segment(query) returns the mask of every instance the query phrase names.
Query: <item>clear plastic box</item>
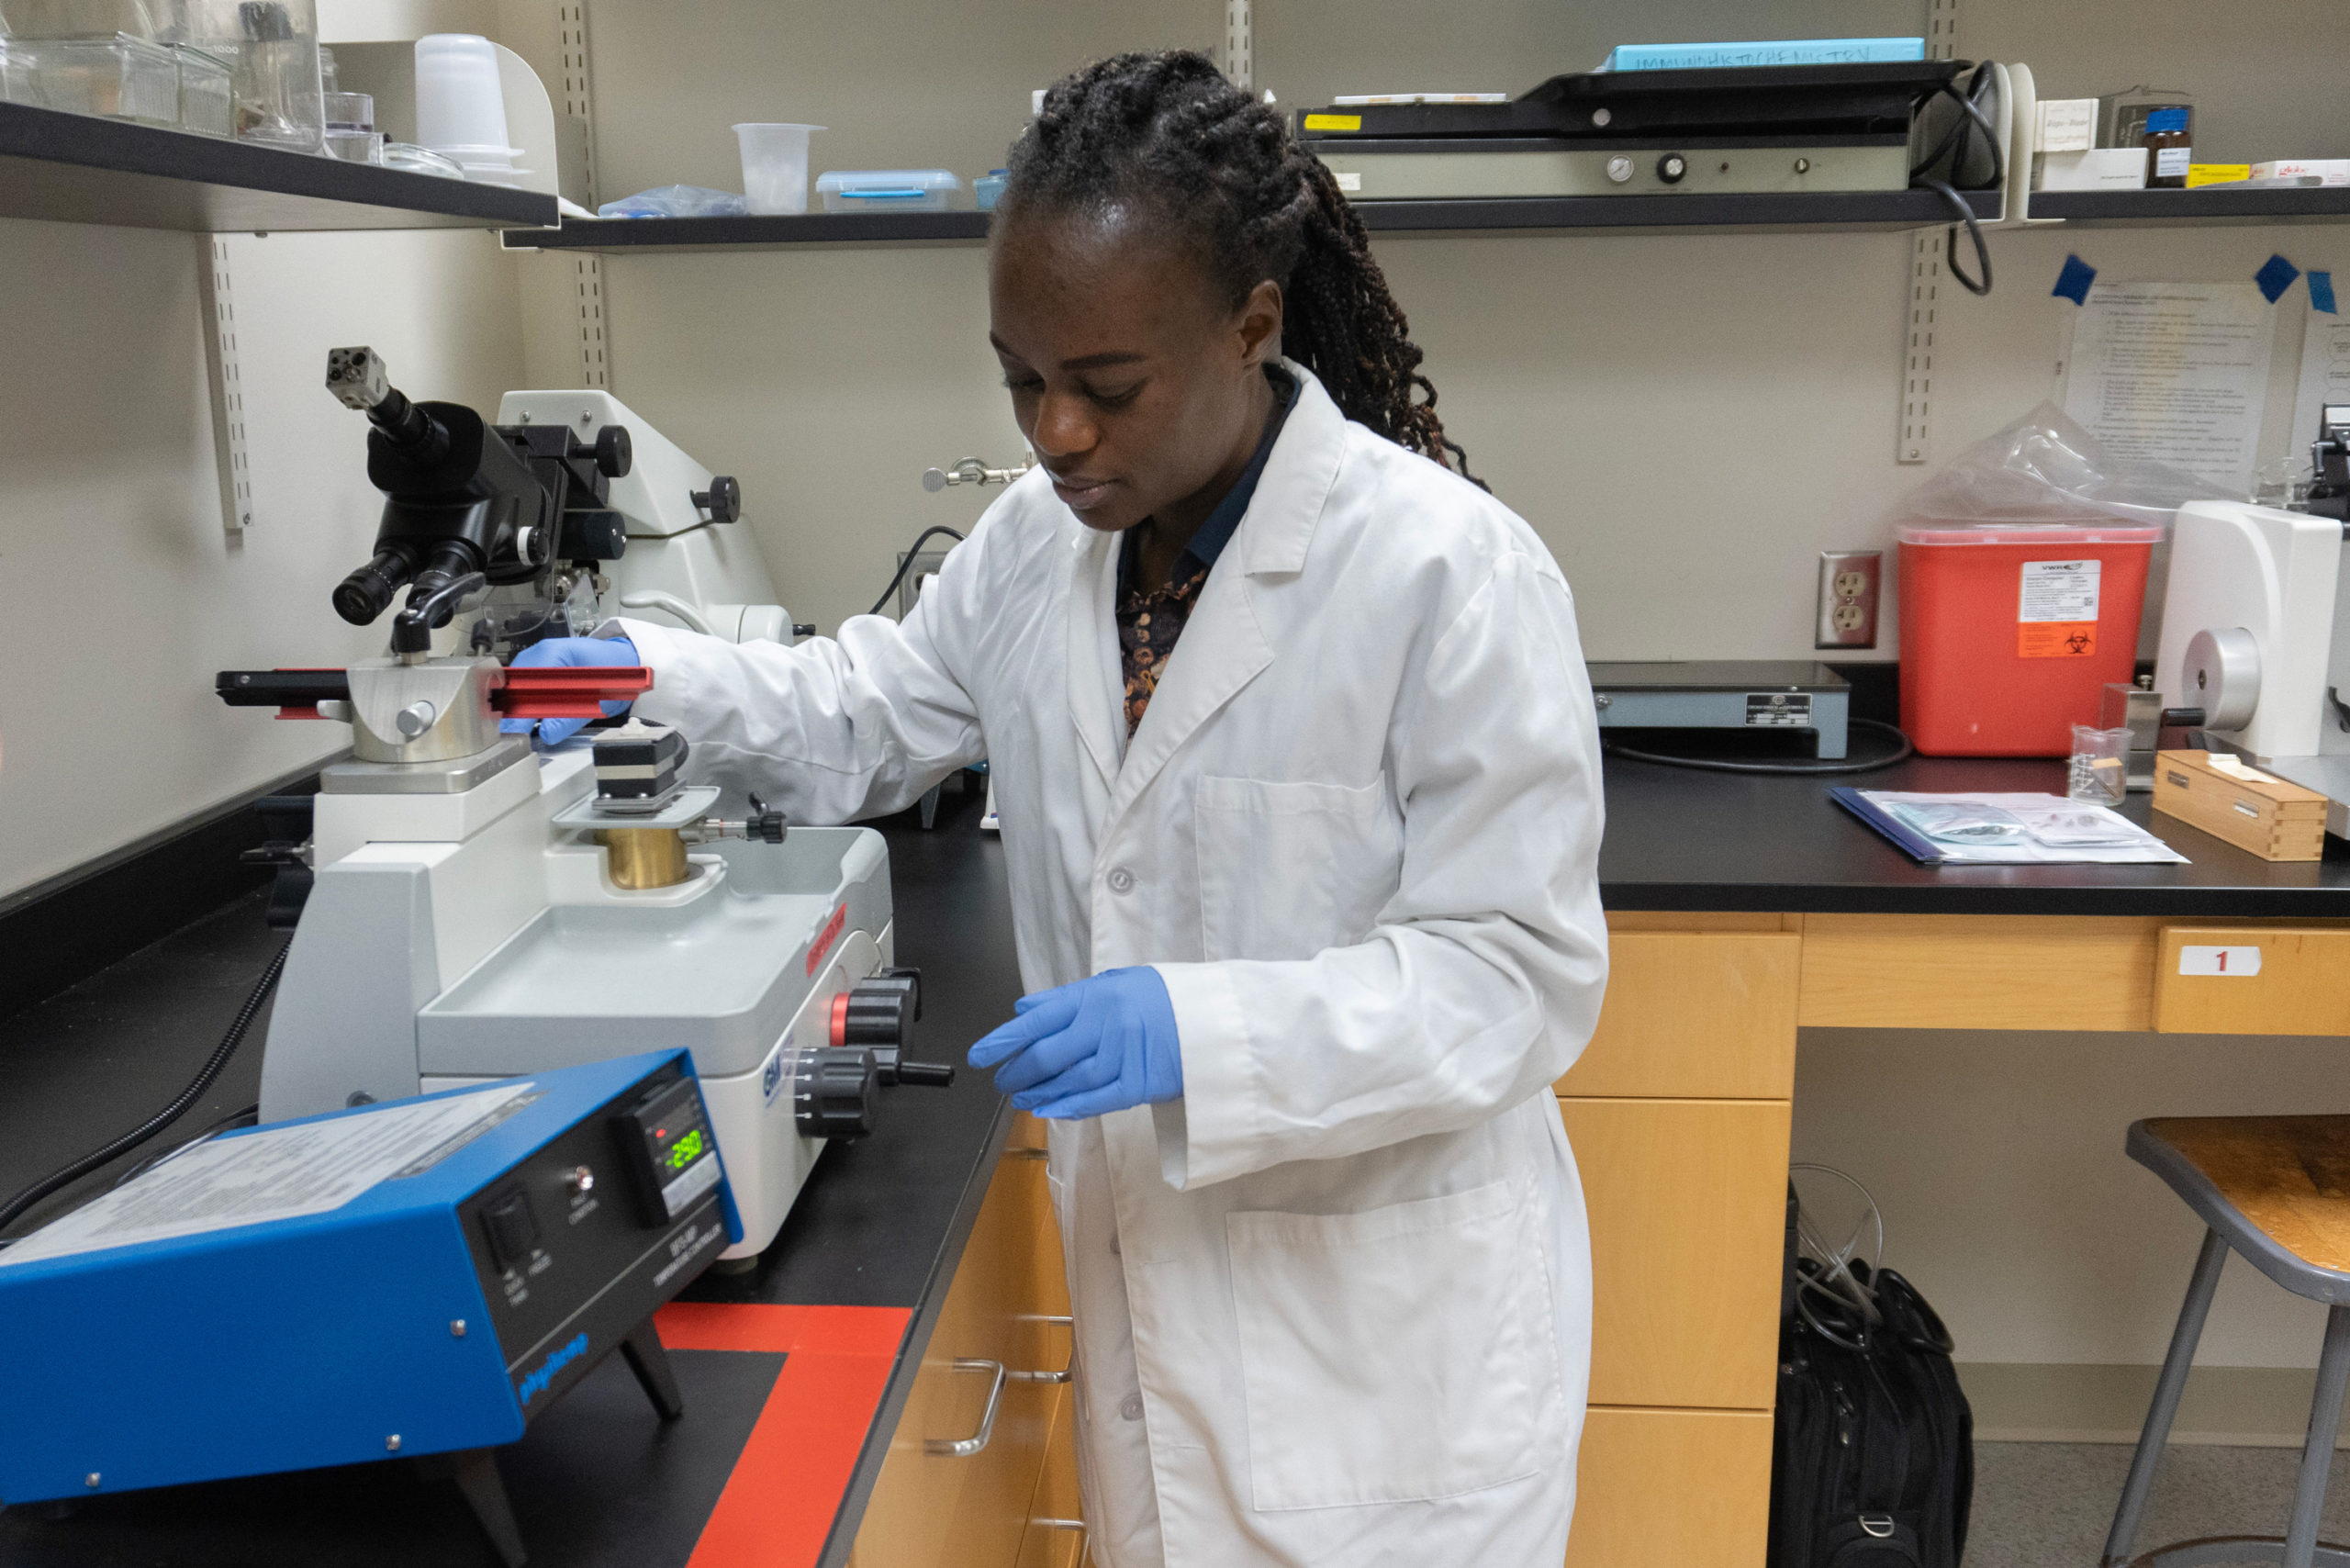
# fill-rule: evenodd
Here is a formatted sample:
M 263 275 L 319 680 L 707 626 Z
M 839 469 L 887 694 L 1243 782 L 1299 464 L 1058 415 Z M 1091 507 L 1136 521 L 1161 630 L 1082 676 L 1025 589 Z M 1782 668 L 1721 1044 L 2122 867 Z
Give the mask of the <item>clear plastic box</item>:
M 949 209 L 963 185 L 958 177 L 944 168 L 865 171 L 829 171 L 821 174 L 815 184 L 826 212 L 878 211 L 937 211 Z
M 186 44 L 169 45 L 176 58 L 178 79 L 178 122 L 183 129 L 227 138 L 231 135 L 233 121 L 230 61 L 221 55 Z
M 71 112 L 130 119 L 175 128 L 180 120 L 178 61 L 168 48 L 124 33 L 109 38 L 43 39 L 38 45 L 38 80 L 49 107 Z
M 39 84 L 36 50 L 23 40 L 0 36 L 0 101 L 46 106 L 47 97 Z

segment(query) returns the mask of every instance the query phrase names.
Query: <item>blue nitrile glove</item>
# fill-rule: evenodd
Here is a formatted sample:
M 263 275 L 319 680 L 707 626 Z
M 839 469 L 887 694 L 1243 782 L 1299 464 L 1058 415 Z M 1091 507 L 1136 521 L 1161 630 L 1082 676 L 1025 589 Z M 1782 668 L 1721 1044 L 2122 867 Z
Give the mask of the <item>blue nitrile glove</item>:
M 1015 1004 L 1016 1018 L 984 1036 L 968 1054 L 976 1070 L 996 1069 L 995 1084 L 1018 1108 L 1053 1118 L 1081 1118 L 1181 1097 L 1183 1091 L 1177 1025 L 1165 982 L 1153 967 L 1110 969 L 1092 978 L 1021 998 Z
M 625 638 L 547 638 L 526 648 L 512 660 L 513 667 L 611 667 L 641 665 L 642 661 L 632 643 Z M 562 744 L 590 722 L 581 718 L 506 718 L 499 722 L 502 733 L 528 734 L 535 727 L 542 744 L 550 747 Z M 628 712 L 630 702 L 608 700 L 600 705 L 607 717 Z

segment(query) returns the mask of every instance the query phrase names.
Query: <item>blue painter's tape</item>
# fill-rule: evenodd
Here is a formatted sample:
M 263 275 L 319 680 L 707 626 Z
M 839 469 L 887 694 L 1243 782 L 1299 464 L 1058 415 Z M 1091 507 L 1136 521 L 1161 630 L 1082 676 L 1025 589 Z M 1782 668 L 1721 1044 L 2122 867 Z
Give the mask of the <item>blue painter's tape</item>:
M 2054 297 L 2067 298 L 2078 305 L 2086 304 L 2090 287 L 2097 274 L 2096 269 L 2085 263 L 2076 254 L 2067 254 L 2052 293 Z
M 2254 276 L 2266 300 L 2272 304 L 2276 303 L 2295 279 L 2300 275 L 2300 270 L 2279 254 L 2273 254 Z
M 2328 314 L 2338 314 L 2333 284 L 2330 271 L 2313 269 L 2306 273 L 2311 303 L 2314 309 Z

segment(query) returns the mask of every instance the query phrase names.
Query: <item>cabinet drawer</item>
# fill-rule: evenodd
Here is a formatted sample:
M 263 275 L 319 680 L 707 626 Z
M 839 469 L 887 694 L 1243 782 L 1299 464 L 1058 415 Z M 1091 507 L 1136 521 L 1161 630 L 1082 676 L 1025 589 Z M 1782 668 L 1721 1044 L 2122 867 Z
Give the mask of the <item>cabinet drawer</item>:
M 1594 1404 L 1770 1409 L 1774 1401 L 1778 1302 L 1785 1233 L 1790 1110 L 1788 1103 L 1564 1099 L 1558 1101 L 1580 1170 L 1590 1220 L 1595 1294 L 1591 1397 Z
M 1775 931 L 1708 933 L 1611 932 L 1609 983 L 1597 1028 L 1584 1053 L 1557 1085 L 1561 1094 L 1775 1099 L 1792 1094 L 1802 936 Z
M 1039 1244 L 1050 1236 L 1049 1220 L 1039 1227 L 1045 1178 L 1041 1161 L 1009 1158 L 1000 1162 L 923 1356 L 860 1528 L 852 1561 L 856 1568 L 1014 1568 L 1043 1456 L 1058 1385 L 1006 1380 L 989 1444 L 971 1456 L 934 1455 L 924 1449 L 925 1439 L 968 1439 L 979 1431 L 993 1379 L 985 1372 L 957 1368 L 958 1359 L 1019 1365 L 1035 1348 L 1022 1321 L 1036 1305 Z
M 1080 1506 L 1075 1459 L 1073 1389 L 1057 1389 L 1042 1471 L 1029 1509 L 1029 1519 L 1019 1559 L 1019 1568 L 1074 1568 L 1083 1562 L 1085 1543 L 1083 1529 L 1069 1528 L 1080 1522 Z
M 2350 930 L 2299 927 L 2227 927 L 2166 926 L 2160 935 L 2154 974 L 2154 1026 L 2158 1032 L 2255 1035 L 2350 1035 Z
M 1565 1562 L 1572 1568 L 1762 1568 L 1766 1549 L 1773 1423 L 1769 1414 L 1756 1412 L 1633 1409 L 1595 1406 L 1589 1411 L 1580 1454 L 1575 1513 Z

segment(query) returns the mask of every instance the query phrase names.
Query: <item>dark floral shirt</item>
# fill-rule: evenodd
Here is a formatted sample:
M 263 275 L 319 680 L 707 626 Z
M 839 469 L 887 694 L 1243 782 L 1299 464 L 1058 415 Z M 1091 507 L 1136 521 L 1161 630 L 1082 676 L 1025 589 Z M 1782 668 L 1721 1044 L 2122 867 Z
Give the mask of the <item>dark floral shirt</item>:
M 1130 739 L 1140 723 L 1213 566 L 1241 521 L 1294 398 L 1297 384 L 1284 372 L 1267 367 L 1277 401 L 1259 446 L 1234 487 L 1203 523 L 1177 559 L 1169 581 L 1150 588 L 1139 583 L 1139 555 L 1132 530 L 1121 544 L 1120 584 L 1115 613 L 1120 646 L 1127 732 Z

